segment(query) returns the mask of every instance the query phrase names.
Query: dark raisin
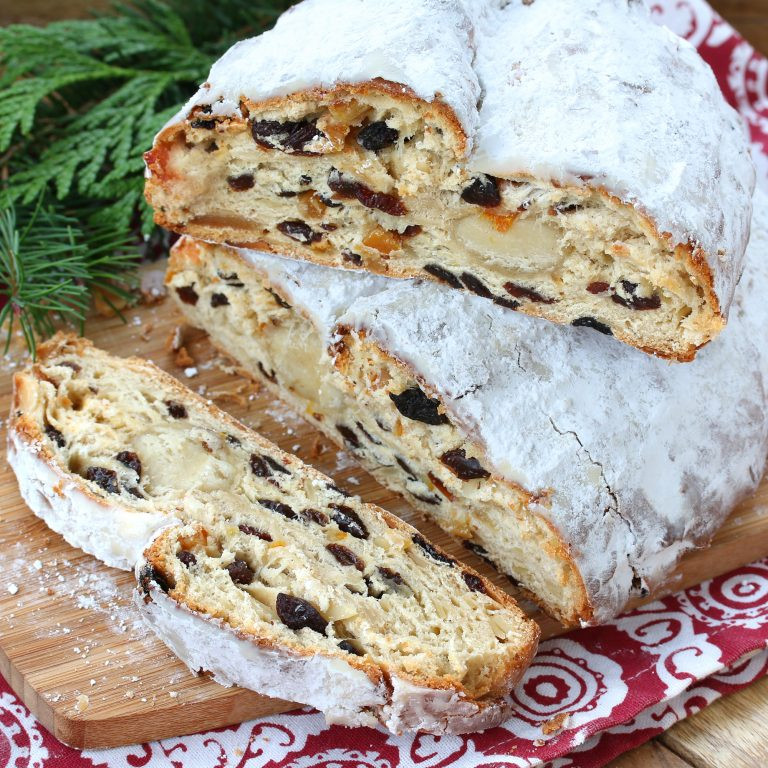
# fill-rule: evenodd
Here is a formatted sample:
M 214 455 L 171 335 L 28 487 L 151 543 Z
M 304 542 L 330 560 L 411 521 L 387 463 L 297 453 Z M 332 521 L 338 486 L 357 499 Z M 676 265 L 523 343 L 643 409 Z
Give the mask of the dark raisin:
M 328 516 L 321 511 L 311 508 L 302 509 L 299 514 L 300 518 L 306 522 L 313 522 L 321 526 L 327 525 L 330 521 Z
M 271 468 L 275 471 L 280 473 L 289 475 L 291 474 L 289 470 L 277 461 L 268 455 L 264 455 L 263 459 L 264 458 Z
M 307 185 L 311 183 L 312 182 L 312 178 L 310 176 L 306 175 L 301 175 L 299 179 L 299 183 L 302 185 Z
M 331 483 L 326 484 L 326 488 L 335 492 L 348 499 L 351 495 L 350 493 L 336 485 Z
M 253 120 L 251 127 L 252 135 L 255 141 L 262 146 L 272 149 L 280 146 L 279 140 L 269 141 L 271 137 L 287 136 L 296 125 L 296 122 L 290 122 L 282 123 L 272 120 Z
M 276 292 L 272 289 L 268 287 L 264 286 L 264 289 L 272 296 L 275 301 L 281 308 L 290 309 L 293 307 L 287 302 Z
M 289 190 L 285 190 L 287 191 L 280 191 L 277 193 L 278 197 L 285 198 L 291 198 L 296 197 L 298 193 L 295 191 Z
M 404 459 L 396 455 L 395 457 L 395 461 L 412 480 L 416 480 L 416 474 L 413 470 Z
M 381 578 L 397 585 L 403 585 L 404 582 L 401 574 L 385 566 L 380 566 L 376 569 Z
M 261 455 L 257 453 L 252 453 L 250 457 L 249 461 L 253 474 L 259 477 L 271 477 L 274 471 L 284 474 L 290 475 L 290 471 L 278 462 L 267 455 Z
M 277 229 L 286 236 L 294 240 L 303 244 L 310 244 L 318 241 L 322 239 L 322 233 L 314 232 L 310 226 L 303 221 L 299 220 L 288 220 L 278 223 Z
M 142 466 L 140 458 L 135 452 L 127 451 L 121 451 L 115 456 L 116 460 L 135 472 L 140 479 L 142 472 Z
M 146 595 L 150 595 L 151 585 L 154 582 L 164 593 L 168 593 L 173 587 L 172 581 L 163 573 L 159 570 L 148 564 L 141 569 L 139 576 L 139 582 L 140 588 Z
M 216 292 L 211 294 L 210 304 L 212 308 L 216 308 L 230 304 L 228 297 L 223 293 L 218 293 Z
M 306 600 L 279 592 L 276 599 L 276 611 L 282 623 L 290 629 L 297 630 L 308 628 L 320 634 L 325 634 L 328 623 L 314 606 Z
M 178 419 L 187 418 L 187 411 L 185 406 L 175 401 L 169 400 L 165 402 L 169 415 L 173 418 Z
M 187 567 L 189 567 L 196 564 L 197 561 L 195 555 L 191 552 L 184 550 L 182 550 L 177 553 L 177 558 Z
M 350 179 L 344 178 L 337 169 L 332 168 L 327 181 L 329 188 L 335 193 L 343 198 L 355 199 L 366 207 L 378 210 L 393 216 L 402 216 L 407 213 L 407 209 L 400 198 L 395 194 L 376 192 L 360 182 Z
M 122 489 L 130 495 L 135 497 L 139 499 L 144 499 L 145 497 L 138 487 L 134 487 L 124 488 Z
M 229 444 L 235 447 L 241 447 L 242 444 L 240 439 L 233 435 L 227 435 L 226 439 Z
M 449 423 L 446 416 L 438 412 L 440 401 L 436 399 L 430 399 L 419 387 L 415 386 L 405 390 L 398 395 L 390 393 L 390 397 L 399 412 L 407 418 L 430 425 L 440 425 Z
M 483 581 L 479 576 L 468 571 L 462 571 L 462 577 L 468 588 L 472 591 L 488 594 Z
M 208 153 L 212 153 L 218 150 L 218 145 L 216 141 L 210 141 L 205 148 L 205 152 Z
M 399 134 L 397 130 L 388 126 L 385 121 L 377 121 L 366 126 L 359 132 L 357 140 L 360 145 L 365 149 L 373 151 L 378 151 L 393 144 L 399 138 Z
M 593 329 L 605 335 L 612 336 L 612 330 L 605 324 L 592 317 L 586 316 L 575 319 L 571 324 L 576 327 L 584 327 Z
M 317 137 L 323 136 L 323 134 L 317 127 L 314 121 L 301 121 L 294 126 L 283 143 L 284 147 L 297 152 L 304 150 L 305 146 Z
M 367 591 L 367 595 L 379 601 L 384 595 L 386 590 L 383 590 L 372 582 L 369 576 L 365 576 L 363 580 L 366 585 Z
M 404 230 L 400 233 L 401 237 L 413 237 L 423 232 L 422 226 L 418 225 L 407 225 Z
M 244 287 L 244 283 L 240 280 L 238 274 L 235 272 L 229 273 L 225 273 L 220 270 L 217 270 L 217 276 L 230 287 L 235 287 L 240 288 Z
M 501 197 L 499 189 L 498 181 L 495 177 L 488 175 L 484 175 L 474 179 L 471 184 L 464 189 L 461 194 L 461 198 L 466 202 L 485 207 L 493 207 L 498 206 L 501 202 Z
M 369 535 L 367 528 L 356 512 L 348 506 L 332 504 L 328 506 L 335 511 L 331 512 L 331 517 L 340 529 L 359 539 L 367 539 Z
M 504 574 L 507 579 L 513 587 L 517 588 L 520 587 L 521 583 L 519 580 L 509 574 Z
M 441 504 L 442 500 L 438 497 L 434 495 L 429 496 L 412 493 L 411 494 L 414 498 L 422 502 L 432 506 Z
M 354 566 L 358 571 L 363 572 L 365 568 L 364 562 L 350 549 L 340 544 L 333 543 L 326 545 L 326 548 L 341 565 L 346 566 Z
M 521 304 L 519 302 L 503 297 L 494 297 L 493 302 L 498 305 L 511 310 L 517 310 Z
M 505 290 L 513 296 L 517 298 L 523 298 L 536 303 L 550 304 L 555 303 L 555 299 L 545 297 L 534 290 L 511 282 L 504 283 Z
M 318 193 L 315 193 L 316 198 L 324 205 L 331 208 L 343 208 L 343 204 L 332 200 Z
M 430 543 L 419 534 L 413 534 L 412 537 L 413 542 L 418 546 L 430 557 L 438 562 L 452 566 L 453 566 L 456 561 L 438 550 Z
M 360 421 L 356 421 L 356 426 L 369 441 L 376 445 L 382 445 L 381 441 L 379 440 L 368 432 Z
M 596 295 L 607 291 L 610 287 L 609 282 L 599 281 L 595 281 L 587 284 L 587 291 L 592 294 Z
M 253 188 L 255 182 L 252 174 L 248 173 L 227 177 L 227 183 L 232 190 L 237 191 L 244 191 Z
M 176 292 L 180 300 L 184 303 L 195 306 L 199 299 L 199 295 L 194 289 L 194 283 L 193 285 L 177 287 Z
M 337 424 L 336 427 L 339 432 L 342 436 L 347 444 L 353 448 L 359 449 L 361 446 L 359 439 L 353 429 L 344 425 Z
M 264 507 L 272 511 L 282 515 L 287 518 L 295 520 L 299 518 L 292 508 L 288 505 L 278 501 L 267 499 L 257 499 L 258 503 Z
M 325 231 L 331 232 L 336 230 L 339 227 L 335 224 L 329 223 L 321 223 L 321 228 Z
M 86 469 L 86 479 L 96 484 L 109 493 L 116 494 L 120 492 L 117 475 L 115 471 L 103 467 L 91 466 Z
M 342 650 L 353 655 L 359 656 L 363 656 L 364 652 L 361 650 L 350 641 L 345 639 L 338 643 L 338 647 Z
M 484 479 L 489 477 L 490 473 L 482 467 L 477 459 L 473 457 L 467 457 L 464 449 L 455 449 L 446 452 L 440 457 L 440 461 L 454 473 L 460 480 Z
M 254 536 L 264 541 L 270 542 L 274 541 L 271 535 L 256 528 L 247 524 L 242 523 L 238 525 L 238 529 L 243 533 L 249 535 Z
M 361 266 L 363 262 L 362 257 L 358 254 L 355 253 L 348 250 L 342 250 L 342 257 L 344 262 L 353 264 L 356 266 Z
M 461 281 L 467 289 L 476 294 L 485 298 L 492 298 L 492 293 L 482 281 L 470 273 L 464 272 L 461 275 Z
M 80 365 L 73 361 L 67 361 L 63 361 L 58 365 L 70 368 L 74 373 L 78 373 L 81 369 Z
M 59 447 L 63 447 L 66 445 L 66 441 L 62 433 L 58 429 L 47 423 L 44 429 L 46 435 L 55 445 Z
M 426 264 L 423 268 L 425 272 L 454 288 L 459 289 L 463 287 L 461 282 L 454 274 L 437 264 Z
M 270 369 L 270 372 L 267 371 L 263 364 L 259 361 L 257 362 L 257 366 L 262 375 L 270 381 L 275 383 L 277 379 L 274 370 Z
M 466 540 L 463 542 L 463 546 L 488 563 L 493 565 L 488 552 L 483 546 L 472 541 Z
M 197 119 L 190 121 L 190 128 L 199 128 L 209 130 L 216 128 L 216 121 L 214 120 Z
M 648 297 L 637 296 L 636 292 L 638 285 L 626 280 L 621 280 L 621 286 L 628 297 L 623 297 L 614 291 L 611 297 L 614 302 L 629 309 L 641 311 L 660 309 L 661 303 L 660 297 L 656 294 Z
M 254 572 L 244 560 L 236 559 L 226 567 L 231 579 L 234 583 L 246 585 L 251 583 L 254 578 Z

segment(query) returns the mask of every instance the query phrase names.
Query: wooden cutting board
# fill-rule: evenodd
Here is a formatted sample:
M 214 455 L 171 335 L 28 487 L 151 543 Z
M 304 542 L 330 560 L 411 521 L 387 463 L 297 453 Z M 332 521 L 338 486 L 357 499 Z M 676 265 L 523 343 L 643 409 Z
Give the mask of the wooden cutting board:
M 111 569 L 70 547 L 31 513 L 20 498 L 14 477 L 4 458 L 0 459 L 0 672 L 43 725 L 64 743 L 80 748 L 109 747 L 185 734 L 235 723 L 296 706 L 238 689 L 225 689 L 203 677 L 193 676 L 155 637 L 145 631 L 131 603 L 132 575 Z M 340 486 L 403 517 L 452 554 L 466 561 L 504 587 L 509 583 L 431 524 L 421 520 L 400 497 L 384 489 L 320 434 L 255 385 L 225 371 L 227 362 L 216 355 L 202 334 L 188 329 L 184 336 L 195 365 L 178 366 L 166 343 L 179 321 L 170 301 L 127 311 L 126 320 L 94 318 L 85 331 L 96 344 L 116 354 L 148 357 L 272 440 L 332 476 Z M 710 549 L 688 554 L 667 586 L 667 592 L 683 588 L 756 559 L 768 552 L 768 481 L 732 514 Z M 23 356 L 15 339 L 14 352 L 0 363 L 0 414 L 9 412 L 11 374 Z M 556 623 L 527 606 L 542 626 L 544 638 L 559 633 Z M 0 438 L 5 443 L 5 420 Z

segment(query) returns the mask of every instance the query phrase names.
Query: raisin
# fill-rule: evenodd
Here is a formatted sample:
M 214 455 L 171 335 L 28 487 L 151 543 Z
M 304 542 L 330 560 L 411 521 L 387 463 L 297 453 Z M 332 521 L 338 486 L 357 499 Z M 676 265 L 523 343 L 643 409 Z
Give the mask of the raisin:
M 259 370 L 265 378 L 274 383 L 276 383 L 276 379 L 277 380 L 275 371 L 271 368 L 269 374 L 263 364 L 260 361 L 256 363 Z
M 254 140 L 260 145 L 270 149 L 291 150 L 295 152 L 300 152 L 304 150 L 306 144 L 322 134 L 313 121 L 287 121 L 283 123 L 271 120 L 257 120 L 252 123 L 251 130 Z
M 273 470 L 280 473 L 290 475 L 290 471 L 278 462 L 270 457 L 265 455 L 261 455 L 257 453 L 252 453 L 250 457 L 249 461 L 253 474 L 259 477 L 271 477 L 273 474 Z
M 416 480 L 416 474 L 404 459 L 396 455 L 395 457 L 395 461 L 412 480 Z
M 345 639 L 338 643 L 338 647 L 342 650 L 353 655 L 359 656 L 363 656 L 364 652 L 361 650 L 350 641 Z
M 341 530 L 348 533 L 354 537 L 360 539 L 367 539 L 369 535 L 367 528 L 356 512 L 348 506 L 332 504 L 328 506 L 335 511 L 330 514 L 333 520 Z
M 504 289 L 513 296 L 517 298 L 523 298 L 536 303 L 551 304 L 555 303 L 555 299 L 545 297 L 533 289 L 527 288 L 511 282 L 504 283 Z
M 238 525 L 238 529 L 243 533 L 249 535 L 254 536 L 264 541 L 270 542 L 274 541 L 271 535 L 256 528 L 247 524 L 242 523 Z
M 411 494 L 414 498 L 420 501 L 429 505 L 440 505 L 443 501 L 438 497 L 433 495 L 429 496 L 412 493 Z
M 350 179 L 345 179 L 337 169 L 332 168 L 329 174 L 327 183 L 330 189 L 342 198 L 355 199 L 366 207 L 380 211 L 393 216 L 402 216 L 407 213 L 407 209 L 400 198 L 395 194 L 376 192 L 360 182 Z
M 299 518 L 292 508 L 288 505 L 278 501 L 267 499 L 257 499 L 258 503 L 262 506 L 287 518 L 295 520 Z
M 586 316 L 575 319 L 571 324 L 576 327 L 584 327 L 593 329 L 605 335 L 612 336 L 612 330 L 605 324 L 592 317 Z
M 628 298 L 623 297 L 614 292 L 611 297 L 614 302 L 629 309 L 641 311 L 660 309 L 661 303 L 660 298 L 656 293 L 649 297 L 636 296 L 636 292 L 638 285 L 626 280 L 621 280 L 621 285 L 624 291 L 629 294 Z
M 226 567 L 231 579 L 234 583 L 246 585 L 252 583 L 254 576 L 254 572 L 244 560 L 236 559 Z
M 199 299 L 199 295 L 194 289 L 194 284 L 192 285 L 177 287 L 176 292 L 180 300 L 184 303 L 195 306 Z
M 422 226 L 418 225 L 407 225 L 404 230 L 400 233 L 401 237 L 413 237 L 423 232 Z
M 463 546 L 488 563 L 493 565 L 492 560 L 490 559 L 488 551 L 481 545 L 469 540 L 463 541 Z
M 328 516 L 324 513 L 318 510 L 311 508 L 305 508 L 299 514 L 300 518 L 306 522 L 313 522 L 321 526 L 325 526 L 330 522 Z
M 419 534 L 414 533 L 412 537 L 413 542 L 418 546 L 431 558 L 441 563 L 453 566 L 456 561 L 438 550 L 430 543 Z
M 355 253 L 348 250 L 343 250 L 341 255 L 344 262 L 353 264 L 356 266 L 361 266 L 363 262 L 362 257 L 358 254 Z
M 357 140 L 360 145 L 365 149 L 373 151 L 378 151 L 393 144 L 399 138 L 399 134 L 397 130 L 388 126 L 385 121 L 377 121 L 366 126 L 359 132 Z
M 292 305 L 287 302 L 276 292 L 272 289 L 265 286 L 264 288 L 267 292 L 271 294 L 276 303 L 282 308 L 287 309 L 291 309 Z
M 429 398 L 419 387 L 415 386 L 407 389 L 397 395 L 390 393 L 390 398 L 394 403 L 398 411 L 407 418 L 430 425 L 440 425 L 449 423 L 446 416 L 438 412 L 439 400 Z
M 440 457 L 440 461 L 449 469 L 461 480 L 484 479 L 489 477 L 490 473 L 480 465 L 479 461 L 473 457 L 467 457 L 464 449 L 455 449 L 446 452 Z
M 483 581 L 479 576 L 468 571 L 462 571 L 462 577 L 468 588 L 472 591 L 488 594 Z
M 323 134 L 317 127 L 314 121 L 301 121 L 294 126 L 283 143 L 285 147 L 297 152 L 304 150 L 305 146 L 317 137 L 323 136 Z
M 344 425 L 337 424 L 336 427 L 339 432 L 342 436 L 347 444 L 353 448 L 360 449 L 361 444 L 354 430 Z
M 195 555 L 191 552 L 185 550 L 181 550 L 181 551 L 177 553 L 177 558 L 187 567 L 189 567 L 196 564 L 197 561 Z
M 343 204 L 332 200 L 318 193 L 315 193 L 315 197 L 324 205 L 331 208 L 344 208 Z M 335 225 L 326 225 L 329 226 L 334 226 L 335 229 Z
M 233 191 L 244 191 L 253 188 L 255 182 L 252 174 L 248 173 L 227 177 L 227 183 Z
M 513 587 L 517 588 L 520 587 L 521 583 L 519 580 L 509 574 L 504 574 L 507 579 Z
M 178 419 L 187 418 L 187 411 L 185 406 L 175 401 L 169 400 L 165 402 L 169 415 L 173 418 Z
M 216 120 L 211 120 L 198 119 L 190 121 L 190 128 L 199 128 L 209 130 L 216 128 Z
M 339 227 L 335 224 L 327 223 L 321 223 L 321 228 L 325 231 L 331 232 L 336 230 Z
M 289 475 L 291 474 L 289 470 L 277 461 L 268 455 L 262 456 L 273 470 L 280 473 Z
M 220 270 L 217 270 L 217 276 L 230 287 L 235 287 L 240 288 L 244 287 L 244 283 L 240 280 L 237 272 L 225 273 Z
M 459 289 L 463 287 L 459 279 L 451 272 L 436 264 L 426 264 L 423 268 L 425 272 L 454 288 Z
M 207 153 L 212 153 L 218 150 L 218 145 L 216 141 L 212 141 L 206 146 L 205 151 Z
M 278 197 L 285 198 L 291 198 L 296 197 L 298 193 L 295 191 L 287 190 L 285 191 L 280 191 L 277 193 Z
M 86 479 L 96 484 L 104 490 L 110 493 L 116 494 L 120 492 L 117 476 L 115 471 L 103 467 L 91 466 L 86 469 Z
M 301 175 L 299 179 L 299 183 L 302 185 L 307 185 L 311 183 L 312 182 L 312 178 L 310 176 L 306 175 Z
M 517 310 L 521 304 L 519 302 L 503 297 L 494 297 L 493 302 L 498 305 L 511 310 Z
M 286 236 L 294 240 L 303 244 L 310 244 L 318 241 L 322 239 L 322 234 L 313 231 L 311 227 L 303 221 L 299 220 L 288 220 L 278 223 L 277 229 Z
M 116 460 L 135 472 L 140 479 L 142 472 L 142 466 L 140 458 L 135 452 L 127 451 L 121 451 L 115 456 Z
M 365 437 L 367 439 L 372 443 L 376 445 L 380 445 L 383 443 L 376 438 L 368 432 L 360 421 L 356 421 L 356 426 L 362 433 Z
M 154 582 L 164 593 L 168 593 L 172 589 L 174 584 L 163 572 L 148 564 L 141 569 L 139 576 L 139 584 L 141 589 L 146 595 L 150 595 L 151 583 Z
M 306 600 L 283 593 L 278 593 L 276 600 L 276 611 L 281 622 L 290 629 L 297 630 L 308 628 L 320 634 L 325 634 L 328 623 L 314 606 Z
M 326 488 L 335 492 L 346 498 L 348 498 L 352 495 L 346 491 L 338 486 L 332 483 L 326 484 Z
M 595 281 L 587 284 L 587 291 L 592 294 L 596 295 L 604 292 L 608 290 L 610 286 L 608 282 L 600 281 Z
M 210 303 L 212 308 L 216 308 L 230 304 L 228 297 L 223 293 L 218 293 L 216 292 L 211 295 Z
M 470 273 L 464 272 L 461 275 L 461 281 L 467 289 L 476 294 L 485 298 L 492 298 L 492 294 L 482 281 Z
M 385 566 L 379 566 L 377 570 L 381 578 L 397 585 L 403 585 L 404 583 L 402 576 L 397 572 Z
M 123 489 L 129 494 L 139 499 L 143 499 L 146 497 L 142 493 L 139 488 L 134 486 L 135 487 L 125 488 Z
M 81 366 L 75 362 L 67 360 L 62 362 L 58 364 L 63 367 L 67 367 L 71 369 L 75 373 L 81 372 Z
M 484 175 L 474 179 L 471 184 L 464 189 L 461 194 L 461 198 L 466 202 L 485 207 L 493 207 L 498 206 L 501 202 L 501 197 L 498 184 L 498 179 L 489 175 Z
M 62 433 L 58 429 L 47 423 L 44 429 L 46 435 L 55 445 L 59 447 L 63 447 L 66 445 L 66 441 Z
M 227 435 L 226 439 L 229 444 L 235 447 L 241 447 L 242 444 L 240 439 L 233 435 Z
M 333 543 L 326 545 L 326 548 L 341 565 L 346 566 L 354 566 L 358 571 L 363 572 L 365 568 L 364 562 L 350 549 L 340 544 Z

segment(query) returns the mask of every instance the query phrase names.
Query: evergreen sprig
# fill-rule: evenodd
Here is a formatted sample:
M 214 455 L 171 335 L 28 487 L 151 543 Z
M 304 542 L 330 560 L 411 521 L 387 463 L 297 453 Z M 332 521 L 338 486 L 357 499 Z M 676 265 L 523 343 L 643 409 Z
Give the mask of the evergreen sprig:
M 154 229 L 151 214 L 143 199 L 143 152 L 150 147 L 154 135 L 205 78 L 212 61 L 237 40 L 259 32 L 290 4 L 289 0 L 138 0 L 113 4 L 111 14 L 87 20 L 59 21 L 44 27 L 13 25 L 0 29 L 0 178 L 0 235 L 3 263 L 0 279 L 6 282 L 0 293 L 10 298 L 0 312 L 0 324 L 8 330 L 17 317 L 30 347 L 34 350 L 34 334 L 48 335 L 54 314 L 81 322 L 86 314 L 93 285 L 126 284 L 136 268 L 138 249 L 130 250 L 131 239 L 150 238 Z

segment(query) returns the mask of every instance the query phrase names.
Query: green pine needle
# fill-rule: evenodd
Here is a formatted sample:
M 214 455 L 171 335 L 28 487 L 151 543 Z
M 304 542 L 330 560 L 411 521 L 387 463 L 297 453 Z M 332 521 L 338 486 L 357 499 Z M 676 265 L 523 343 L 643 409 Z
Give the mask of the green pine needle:
M 111 15 L 85 20 L 55 22 L 43 28 L 21 24 L 0 29 L 0 178 L 6 179 L 0 191 L 1 294 L 9 299 L 0 311 L 0 325 L 9 333 L 18 321 L 32 352 L 37 338 L 52 333 L 56 316 L 81 324 L 88 312 L 92 287 L 133 282 L 140 252 L 130 241 L 150 237 L 155 227 L 143 197 L 143 155 L 157 132 L 207 76 L 211 62 L 237 40 L 260 32 L 291 4 L 288 0 L 139 0 L 131 3 L 114 3 Z

